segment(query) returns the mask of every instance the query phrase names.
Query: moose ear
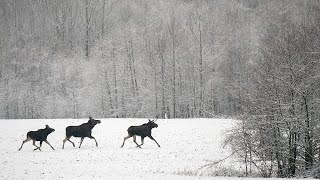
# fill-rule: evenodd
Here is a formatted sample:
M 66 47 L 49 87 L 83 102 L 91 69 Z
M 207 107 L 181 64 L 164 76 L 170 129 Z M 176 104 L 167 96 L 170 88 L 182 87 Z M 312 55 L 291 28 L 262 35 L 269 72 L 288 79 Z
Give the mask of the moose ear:
M 149 123 L 151 121 L 148 117 Z
M 46 128 L 49 128 L 48 124 L 47 126 L 46 124 Z
M 90 116 L 89 115 L 89 120 L 93 120 L 94 119 Z

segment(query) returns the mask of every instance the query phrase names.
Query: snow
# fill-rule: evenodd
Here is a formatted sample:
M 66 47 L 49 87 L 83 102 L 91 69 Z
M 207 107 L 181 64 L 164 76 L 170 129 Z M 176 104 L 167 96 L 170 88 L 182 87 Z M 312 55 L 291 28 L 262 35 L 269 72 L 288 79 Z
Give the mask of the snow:
M 92 134 L 97 140 L 99 144 L 98 149 L 95 145 L 94 140 L 85 138 L 81 148 L 73 147 L 71 143 L 66 142 L 65 149 L 62 149 L 62 141 L 65 136 L 65 127 L 72 125 L 78 125 L 87 121 L 87 119 L 56 119 L 50 120 L 37 119 L 33 120 L 0 120 L 0 179 L 105 179 L 109 178 L 114 179 L 157 179 L 161 180 L 170 179 L 188 179 L 192 180 L 199 179 L 244 179 L 242 178 L 214 177 L 176 175 L 180 171 L 195 171 L 204 164 L 224 158 L 230 154 L 230 150 L 222 148 L 221 143 L 223 139 L 223 130 L 231 128 L 234 120 L 226 119 L 161 119 L 156 122 L 160 126 L 152 130 L 152 135 L 162 147 L 160 148 L 151 140 L 145 137 L 145 142 L 141 149 L 136 147 L 131 138 L 127 140 L 123 148 L 120 148 L 123 140 L 123 137 L 127 135 L 127 128 L 132 125 L 139 125 L 146 122 L 146 119 L 100 119 L 102 122 L 95 127 Z M 42 151 L 33 151 L 34 147 L 31 141 L 25 143 L 21 151 L 18 150 L 28 131 L 44 128 L 46 124 L 55 129 L 53 133 L 48 136 L 48 141 L 57 150 L 53 151 L 47 144 L 43 143 Z M 78 147 L 80 138 L 70 138 Z M 226 161 L 227 164 L 233 166 L 232 161 Z M 140 144 L 140 138 L 137 138 L 138 143 Z

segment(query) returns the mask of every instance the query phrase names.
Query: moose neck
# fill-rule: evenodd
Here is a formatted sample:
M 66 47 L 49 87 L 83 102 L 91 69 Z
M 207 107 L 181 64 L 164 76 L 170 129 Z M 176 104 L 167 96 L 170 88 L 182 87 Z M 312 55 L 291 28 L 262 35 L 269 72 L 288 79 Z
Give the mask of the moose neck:
M 89 123 L 87 124 L 90 129 L 93 129 L 96 124 Z
M 155 128 L 150 124 L 146 124 L 148 128 L 149 127 L 150 129 Z
M 53 131 L 51 131 L 48 129 L 44 129 L 46 134 L 48 135 Z

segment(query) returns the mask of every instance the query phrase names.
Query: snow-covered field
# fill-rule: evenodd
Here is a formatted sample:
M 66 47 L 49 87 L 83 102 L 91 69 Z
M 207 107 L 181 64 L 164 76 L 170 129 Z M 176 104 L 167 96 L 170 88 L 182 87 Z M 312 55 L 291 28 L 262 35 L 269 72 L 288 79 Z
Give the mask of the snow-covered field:
M 177 175 L 177 172 L 195 171 L 204 164 L 221 159 L 229 155 L 230 151 L 222 148 L 221 143 L 223 139 L 223 131 L 231 127 L 234 120 L 224 119 L 181 119 L 157 120 L 159 127 L 152 130 L 153 136 L 161 146 L 159 149 L 151 139 L 145 138 L 145 143 L 141 149 L 136 147 L 131 138 L 127 140 L 124 148 L 120 148 L 123 140 L 123 137 L 127 135 L 127 128 L 132 125 L 139 125 L 148 121 L 145 119 L 101 119 L 102 123 L 97 125 L 93 130 L 93 135 L 99 143 L 99 148 L 95 147 L 94 141 L 88 138 L 84 139 L 83 143 L 81 148 L 74 148 L 71 143 L 66 142 L 65 149 L 62 149 L 62 141 L 65 136 L 65 127 L 71 125 L 78 125 L 87 121 L 87 119 L 68 119 L 46 120 L 39 119 L 37 120 L 0 120 L 0 179 L 164 179 L 232 179 L 234 178 L 187 176 Z M 54 151 L 44 142 L 41 151 L 33 151 L 34 147 L 31 140 L 25 144 L 20 152 L 18 150 L 28 131 L 44 128 L 46 124 L 57 130 L 48 136 L 48 140 L 56 150 Z M 70 138 L 78 147 L 80 138 Z M 225 162 L 230 166 L 233 166 L 230 161 Z M 140 138 L 138 138 L 138 143 L 140 143 Z

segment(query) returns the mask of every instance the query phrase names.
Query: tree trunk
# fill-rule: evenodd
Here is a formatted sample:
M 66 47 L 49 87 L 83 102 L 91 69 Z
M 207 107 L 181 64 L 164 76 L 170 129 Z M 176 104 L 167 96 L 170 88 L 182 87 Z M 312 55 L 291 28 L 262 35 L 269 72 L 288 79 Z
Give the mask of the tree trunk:
M 199 114 L 200 117 L 203 117 L 204 95 L 204 89 L 203 72 L 203 51 L 202 36 L 201 23 L 199 18 L 199 23 L 198 27 L 199 33 L 199 67 L 200 83 L 200 95 Z
M 102 13 L 101 28 L 101 36 L 103 39 L 105 32 L 105 12 L 106 0 L 103 0 L 102 7 Z
M 118 107 L 118 91 L 117 87 L 118 89 L 117 84 L 117 72 L 116 59 L 115 54 L 116 48 L 114 43 L 111 44 L 113 44 L 113 48 L 111 53 L 112 61 L 113 61 L 112 64 L 113 76 L 114 92 L 114 98 L 115 98 L 114 102 L 114 106 L 117 111 Z
M 166 117 L 166 111 L 165 94 L 165 61 L 164 56 L 165 50 L 164 37 L 158 37 L 157 44 L 158 42 L 157 46 L 159 57 L 161 61 L 161 117 L 164 118 Z
M 305 158 L 305 168 L 306 170 L 310 170 L 313 166 L 314 153 L 313 149 L 312 134 L 310 124 L 309 112 L 307 99 L 306 96 L 302 96 L 305 109 L 306 116 L 305 123 Z
M 111 89 L 109 85 L 109 83 L 107 71 L 105 71 L 105 78 L 104 76 L 106 86 L 107 92 L 109 103 L 110 113 L 113 114 L 114 107 L 113 106 L 112 98 Z M 105 106 L 106 108 L 104 101 L 104 97 L 102 100 L 102 109 L 104 118 L 106 116 L 105 111 L 106 111 Z
M 85 27 L 85 53 L 86 60 L 89 60 L 89 27 L 90 29 L 89 25 L 90 26 L 89 22 L 90 24 L 89 11 L 89 0 L 85 0 L 85 14 L 86 18 Z

